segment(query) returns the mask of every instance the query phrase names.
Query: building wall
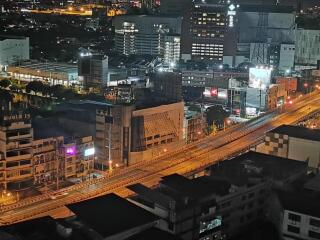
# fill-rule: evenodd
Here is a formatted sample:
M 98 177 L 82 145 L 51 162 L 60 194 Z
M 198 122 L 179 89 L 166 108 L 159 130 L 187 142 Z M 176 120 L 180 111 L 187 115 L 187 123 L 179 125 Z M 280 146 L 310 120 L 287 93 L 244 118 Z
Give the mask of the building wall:
M 202 87 L 210 87 L 214 86 L 213 75 L 213 71 L 207 70 L 209 71 L 190 70 L 182 70 L 182 86 Z
M 29 38 L 18 37 L 16 38 L 9 38 L 1 40 L 0 41 L 0 68 L 4 65 L 8 65 L 13 63 L 16 62 L 24 60 L 29 60 Z
M 282 228 L 282 233 L 283 239 L 287 240 L 298 239 L 304 239 L 308 240 L 319 239 L 320 237 L 320 218 L 315 217 L 288 210 L 284 210 Z
M 217 203 L 217 211 L 216 215 L 221 216 L 222 222 L 222 233 L 227 235 L 228 238 L 234 236 L 247 227 L 253 222 L 262 217 L 264 213 L 267 200 L 270 189 L 269 190 L 270 184 L 267 182 L 261 182 L 249 187 L 242 186 L 233 192 L 225 196 L 220 197 L 216 199 Z
M 31 127 L 30 115 L 23 112 L 9 112 L 0 113 L 0 189 L 18 190 L 28 188 L 33 184 L 33 168 L 32 149 L 33 131 Z
M 266 135 L 264 143 L 258 146 L 256 150 L 259 152 L 273 155 L 300 161 L 304 161 L 308 160 L 308 167 L 315 168 L 319 168 L 320 164 L 320 146 L 319 142 L 307 140 L 308 139 L 302 139 L 291 137 L 287 135 L 283 135 L 276 133 L 269 132 Z
M 131 151 L 130 156 L 130 161 L 133 162 L 145 160 L 166 152 L 170 150 L 183 142 L 183 132 L 184 110 L 184 106 L 183 102 L 173 103 L 174 104 L 163 105 L 156 107 L 133 111 L 132 116 L 133 123 L 136 120 L 136 124 L 132 125 Z
M 195 1 L 193 7 L 191 11 L 191 16 L 190 20 L 188 36 L 183 36 L 190 39 L 190 45 L 191 49 L 188 51 L 191 55 L 192 59 L 199 60 L 210 60 L 219 63 L 223 61 L 224 40 L 226 28 L 226 5 L 211 1 L 207 3 L 203 1 Z
M 308 165 L 309 167 L 318 169 L 320 165 L 320 143 L 318 142 L 309 140 L 290 137 L 289 136 L 288 157 L 290 159 L 292 159 L 302 161 L 309 160 Z
M 316 65 L 318 60 L 320 59 L 320 48 L 319 44 L 320 38 L 320 30 L 297 29 L 296 29 L 295 32 L 295 64 L 298 65 Z
M 116 51 L 121 54 L 130 55 L 132 54 L 137 55 L 153 55 L 164 56 L 164 37 L 170 33 L 177 34 L 181 34 L 181 17 L 163 17 L 140 15 L 128 16 L 119 16 L 115 17 L 113 21 L 113 25 L 115 28 L 115 41 Z

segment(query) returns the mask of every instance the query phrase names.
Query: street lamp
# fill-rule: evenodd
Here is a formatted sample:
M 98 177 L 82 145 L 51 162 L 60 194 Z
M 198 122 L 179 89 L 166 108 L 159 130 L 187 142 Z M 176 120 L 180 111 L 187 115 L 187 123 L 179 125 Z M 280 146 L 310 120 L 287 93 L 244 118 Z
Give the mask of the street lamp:
M 224 119 L 224 131 L 225 131 L 227 127 L 231 122 L 231 120 L 230 119 L 226 119 L 225 121 Z

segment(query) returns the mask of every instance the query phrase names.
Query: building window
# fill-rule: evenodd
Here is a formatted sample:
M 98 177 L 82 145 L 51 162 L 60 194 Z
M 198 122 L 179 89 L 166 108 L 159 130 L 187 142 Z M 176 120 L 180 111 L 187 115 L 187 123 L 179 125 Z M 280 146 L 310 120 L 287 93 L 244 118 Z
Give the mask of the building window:
M 288 215 L 288 219 L 293 221 L 296 222 L 300 222 L 301 218 L 301 216 L 296 214 L 290 213 Z
M 311 218 L 310 221 L 310 225 L 317 227 L 320 227 L 320 220 Z
M 320 233 L 319 232 L 309 231 L 308 233 L 309 237 L 316 239 L 320 239 Z
M 291 226 L 293 225 L 288 225 L 287 230 L 289 232 L 295 233 L 299 234 L 300 232 L 300 228 L 299 227 Z

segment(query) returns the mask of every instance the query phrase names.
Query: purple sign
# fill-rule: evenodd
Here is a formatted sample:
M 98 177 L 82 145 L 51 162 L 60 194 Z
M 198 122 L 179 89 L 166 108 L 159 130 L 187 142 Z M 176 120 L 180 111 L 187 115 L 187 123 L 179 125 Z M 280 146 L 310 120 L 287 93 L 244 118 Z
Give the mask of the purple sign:
M 66 153 L 69 155 L 74 155 L 76 153 L 76 149 L 75 146 L 71 146 L 71 147 L 66 148 Z

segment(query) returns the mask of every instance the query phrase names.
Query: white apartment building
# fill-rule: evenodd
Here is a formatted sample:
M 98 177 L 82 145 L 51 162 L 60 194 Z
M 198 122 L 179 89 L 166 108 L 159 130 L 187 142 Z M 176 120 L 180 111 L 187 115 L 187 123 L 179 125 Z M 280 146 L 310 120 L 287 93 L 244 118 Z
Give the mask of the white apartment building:
M 15 62 L 18 62 L 24 60 L 29 60 L 30 57 L 29 52 L 29 37 L 11 36 L 0 35 L 0 70 L 4 68 L 6 66 L 11 64 Z

